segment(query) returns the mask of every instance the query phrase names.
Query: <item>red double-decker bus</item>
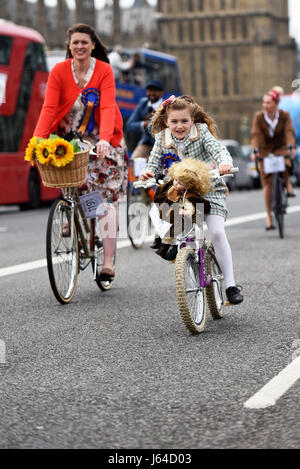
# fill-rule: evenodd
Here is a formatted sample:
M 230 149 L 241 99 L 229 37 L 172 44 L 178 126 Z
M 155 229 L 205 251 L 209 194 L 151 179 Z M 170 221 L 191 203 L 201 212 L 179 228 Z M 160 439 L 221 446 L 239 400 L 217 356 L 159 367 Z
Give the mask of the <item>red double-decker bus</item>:
M 0 204 L 19 204 L 24 208 L 36 208 L 43 201 L 54 199 L 58 195 L 58 190 L 47 188 L 42 184 L 38 170 L 23 160 L 27 144 L 33 134 L 40 112 L 43 103 L 48 75 L 48 71 L 46 62 L 43 37 L 35 30 L 19 26 L 0 19 Z

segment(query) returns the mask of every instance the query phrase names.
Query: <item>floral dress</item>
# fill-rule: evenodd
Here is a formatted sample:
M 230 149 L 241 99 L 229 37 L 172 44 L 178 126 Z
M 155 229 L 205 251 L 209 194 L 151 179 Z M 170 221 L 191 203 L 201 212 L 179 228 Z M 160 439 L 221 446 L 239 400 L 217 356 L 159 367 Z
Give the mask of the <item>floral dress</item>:
M 126 194 L 127 182 L 128 162 L 127 149 L 123 138 L 118 147 L 110 146 L 108 154 L 103 160 L 99 160 L 96 156 L 90 156 L 87 171 L 87 183 L 82 188 L 82 190 L 99 190 L 104 201 L 109 203 L 118 202 L 120 194 Z M 72 130 L 77 130 L 80 126 L 83 115 L 85 111 L 85 107 L 81 99 L 81 93 L 80 93 L 71 109 L 60 123 L 58 131 L 58 134 L 63 135 L 67 134 Z M 94 146 L 99 140 L 99 129 L 96 122 L 92 131 L 88 136 L 87 129 L 82 137 Z M 96 61 L 92 56 L 90 67 L 85 77 L 85 86 L 92 76 Z M 78 81 L 75 75 L 73 61 L 72 62 L 72 69 L 74 80 L 78 85 Z

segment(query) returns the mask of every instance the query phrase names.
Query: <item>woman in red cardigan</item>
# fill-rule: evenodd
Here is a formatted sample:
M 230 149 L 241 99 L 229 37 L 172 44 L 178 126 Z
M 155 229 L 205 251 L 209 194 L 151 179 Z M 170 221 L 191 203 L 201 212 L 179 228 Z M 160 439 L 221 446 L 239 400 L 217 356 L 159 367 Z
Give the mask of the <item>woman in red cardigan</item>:
M 34 134 L 34 136 L 47 138 L 52 132 L 62 136 L 74 131 L 79 132 L 96 147 L 97 157 L 90 157 L 87 182 L 88 186 L 97 187 L 106 203 L 107 215 L 100 219 L 100 229 L 102 234 L 104 250 L 104 263 L 100 278 L 104 280 L 111 279 L 115 274 L 113 261 L 117 232 L 117 212 L 114 204 L 118 201 L 120 192 L 125 192 L 127 184 L 127 161 L 126 150 L 123 135 L 123 123 L 121 114 L 115 100 L 115 83 L 112 69 L 109 63 L 106 49 L 92 28 L 84 24 L 77 24 L 69 28 L 66 60 L 57 64 L 50 73 L 47 85 L 45 100 Z

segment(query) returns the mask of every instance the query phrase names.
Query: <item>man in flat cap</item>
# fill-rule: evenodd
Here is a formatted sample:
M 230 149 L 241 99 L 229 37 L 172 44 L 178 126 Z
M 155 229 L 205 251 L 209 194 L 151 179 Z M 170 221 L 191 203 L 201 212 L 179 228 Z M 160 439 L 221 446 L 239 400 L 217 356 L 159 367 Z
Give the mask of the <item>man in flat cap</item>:
M 157 80 L 151 80 L 146 85 L 146 97 L 142 98 L 127 123 L 127 132 L 140 134 L 142 131 L 142 136 L 132 155 L 131 159 L 144 158 L 148 159 L 154 144 L 154 139 L 151 135 L 147 127 L 155 110 L 163 103 L 164 88 L 163 84 Z

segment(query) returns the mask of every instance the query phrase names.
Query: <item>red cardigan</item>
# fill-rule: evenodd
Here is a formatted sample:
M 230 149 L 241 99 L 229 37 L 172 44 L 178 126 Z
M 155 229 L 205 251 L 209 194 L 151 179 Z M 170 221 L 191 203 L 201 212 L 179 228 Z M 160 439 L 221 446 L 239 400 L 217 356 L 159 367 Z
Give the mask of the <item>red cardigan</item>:
M 121 114 L 115 100 L 115 83 L 112 69 L 109 64 L 96 59 L 96 65 L 92 77 L 85 87 L 82 89 L 77 85 L 74 79 L 71 66 L 71 59 L 68 59 L 63 62 L 57 64 L 51 71 L 48 79 L 46 93 L 44 102 L 39 119 L 34 132 L 34 136 L 46 138 L 57 130 L 60 122 L 63 118 L 70 110 L 81 92 L 88 88 L 97 88 L 100 92 L 100 104 L 95 110 L 95 118 L 100 130 L 98 139 L 110 142 L 112 146 L 117 147 L 123 136 L 123 122 Z

